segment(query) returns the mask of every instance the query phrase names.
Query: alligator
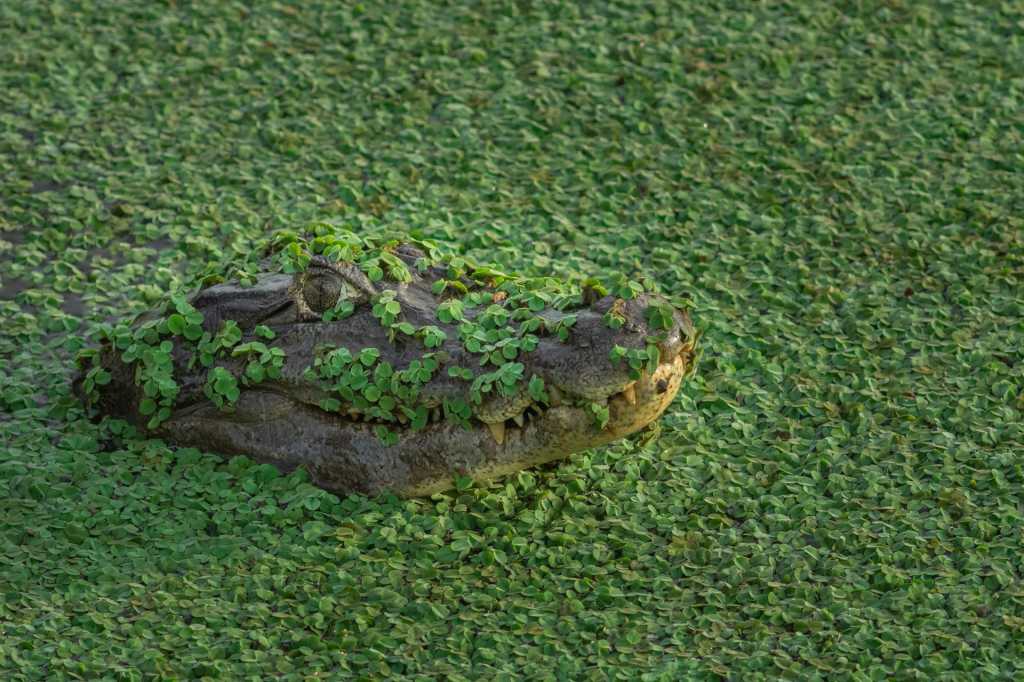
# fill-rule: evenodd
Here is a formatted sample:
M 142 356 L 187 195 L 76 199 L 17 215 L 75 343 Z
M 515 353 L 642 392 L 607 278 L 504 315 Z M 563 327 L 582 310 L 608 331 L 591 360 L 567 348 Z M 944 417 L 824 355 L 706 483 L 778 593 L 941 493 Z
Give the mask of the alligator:
M 176 293 L 136 319 L 102 327 L 98 345 L 81 351 L 73 388 L 92 416 L 123 420 L 150 437 L 227 456 L 244 455 L 285 472 L 304 467 L 313 483 L 335 493 L 430 495 L 468 480 L 485 481 L 619 439 L 652 423 L 663 413 L 697 363 L 698 335 L 686 310 L 622 275 L 608 285 L 592 278 L 573 282 L 547 277 L 521 277 L 444 252 L 438 243 L 406 236 L 365 236 L 324 223 L 275 234 L 239 260 L 206 270 L 190 294 Z

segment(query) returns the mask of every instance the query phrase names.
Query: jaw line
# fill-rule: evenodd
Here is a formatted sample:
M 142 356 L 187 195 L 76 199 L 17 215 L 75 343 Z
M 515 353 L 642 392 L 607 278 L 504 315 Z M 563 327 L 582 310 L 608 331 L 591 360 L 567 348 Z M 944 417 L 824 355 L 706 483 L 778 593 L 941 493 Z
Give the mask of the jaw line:
M 634 382 L 638 402 L 632 406 L 620 392 L 608 398 L 609 420 L 604 429 L 598 429 L 591 414 L 583 407 L 566 404 L 548 409 L 507 434 L 502 445 L 496 442 L 484 422 L 474 419 L 469 430 L 445 419 L 415 431 L 392 422 L 359 422 L 274 391 L 252 387 L 244 391 L 235 414 L 220 412 L 212 403 L 204 401 L 179 410 L 157 430 L 173 435 L 179 443 L 230 456 L 243 455 L 274 465 L 285 474 L 297 468 L 305 468 L 316 485 L 345 494 L 355 492 L 372 495 L 388 490 L 404 496 L 428 495 L 451 488 L 455 475 L 467 475 L 477 480 L 488 480 L 616 440 L 638 430 L 659 417 L 673 399 L 686 373 L 688 359 L 677 356 Z M 383 423 L 398 433 L 398 443 L 383 448 L 372 427 Z M 658 392 L 658 380 L 665 379 L 664 390 Z
M 635 386 L 637 401 L 634 406 L 620 391 L 604 399 L 609 408 L 609 421 L 604 429 L 598 429 L 591 416 L 583 407 L 568 405 L 547 408 L 541 416 L 508 434 L 502 445 L 498 445 L 490 433 L 480 434 L 481 428 L 473 429 L 493 451 L 486 466 L 474 472 L 473 479 L 487 480 L 507 475 L 527 467 L 543 464 L 589 448 L 600 446 L 640 430 L 659 417 L 673 400 L 686 376 L 691 356 L 681 352 L 669 361 L 661 363 L 653 372 L 645 373 L 637 380 L 627 385 Z M 419 496 L 443 491 L 451 487 L 451 475 L 423 481 L 409 488 L 407 494 Z M 659 391 L 658 383 L 663 378 L 666 382 L 663 391 Z

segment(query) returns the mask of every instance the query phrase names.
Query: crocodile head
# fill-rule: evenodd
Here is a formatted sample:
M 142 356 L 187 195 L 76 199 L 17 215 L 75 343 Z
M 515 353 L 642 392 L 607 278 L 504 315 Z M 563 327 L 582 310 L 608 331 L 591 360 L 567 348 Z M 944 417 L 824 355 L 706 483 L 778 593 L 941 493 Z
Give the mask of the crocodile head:
M 457 476 L 488 479 L 618 439 L 649 424 L 664 412 L 694 364 L 696 336 L 688 315 L 657 294 L 643 293 L 635 282 L 621 281 L 610 292 L 593 281 L 574 285 L 549 278 L 522 278 L 442 254 L 432 242 L 365 238 L 323 225 L 304 236 L 288 232 L 273 239 L 240 273 L 207 280 L 190 296 L 172 296 L 165 304 L 131 322 L 103 330 L 101 347 L 82 353 L 75 392 L 97 412 L 130 421 L 153 437 L 226 455 L 243 454 L 288 471 L 302 466 L 317 485 L 338 492 L 427 494 L 450 487 Z

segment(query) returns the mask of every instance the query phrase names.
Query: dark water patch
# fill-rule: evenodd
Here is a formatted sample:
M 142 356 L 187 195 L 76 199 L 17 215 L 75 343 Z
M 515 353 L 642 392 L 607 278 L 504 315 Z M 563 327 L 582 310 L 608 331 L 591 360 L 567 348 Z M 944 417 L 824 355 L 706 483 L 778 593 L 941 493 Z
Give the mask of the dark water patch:
M 31 288 L 31 283 L 19 278 L 4 278 L 0 284 L 0 299 L 7 300 L 14 300 L 17 295 L 26 289 Z
M 78 317 L 85 317 L 86 305 L 83 300 L 81 295 L 71 292 L 63 293 L 63 300 L 60 307 L 64 313 Z
M 32 185 L 29 191 L 34 194 L 46 192 L 59 192 L 65 190 L 71 183 L 62 183 L 49 180 L 35 180 Z
M 0 241 L 5 241 L 15 246 L 22 245 L 25 241 L 28 233 L 26 229 L 15 229 L 8 231 L 0 231 Z
M 154 249 L 158 251 L 162 251 L 177 247 L 177 241 L 168 238 L 162 237 L 146 242 L 143 246 Z

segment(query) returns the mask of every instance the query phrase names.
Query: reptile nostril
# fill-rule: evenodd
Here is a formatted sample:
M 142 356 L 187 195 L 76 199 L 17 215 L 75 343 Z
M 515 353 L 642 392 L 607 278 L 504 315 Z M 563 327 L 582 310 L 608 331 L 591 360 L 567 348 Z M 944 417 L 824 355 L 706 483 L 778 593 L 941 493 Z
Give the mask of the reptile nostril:
M 656 384 L 656 391 L 658 394 L 662 394 L 666 392 L 668 388 L 669 383 L 667 379 L 659 379 Z

